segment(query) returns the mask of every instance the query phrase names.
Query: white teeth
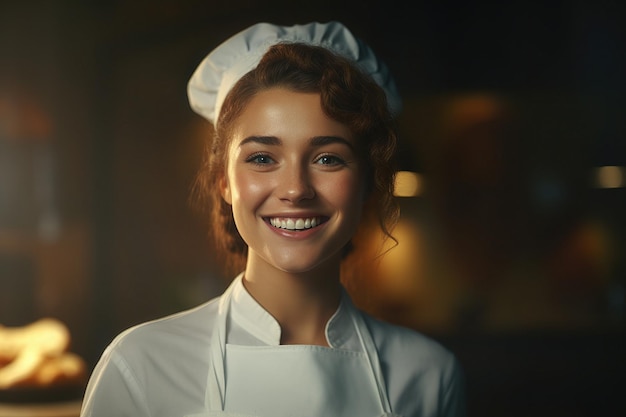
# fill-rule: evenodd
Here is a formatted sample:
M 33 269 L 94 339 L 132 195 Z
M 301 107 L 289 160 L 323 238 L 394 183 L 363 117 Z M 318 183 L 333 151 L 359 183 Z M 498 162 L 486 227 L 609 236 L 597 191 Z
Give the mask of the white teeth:
M 295 219 L 291 218 L 270 218 L 269 221 L 272 226 L 279 228 L 290 230 L 302 230 L 312 228 L 316 226 L 320 223 L 319 218 L 314 217 L 312 218 L 299 218 Z

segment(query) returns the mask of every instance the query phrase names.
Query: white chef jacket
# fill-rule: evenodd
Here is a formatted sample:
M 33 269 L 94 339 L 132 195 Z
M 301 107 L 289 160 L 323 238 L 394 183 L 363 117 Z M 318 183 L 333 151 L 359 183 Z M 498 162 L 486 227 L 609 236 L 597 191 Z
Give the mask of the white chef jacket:
M 115 338 L 102 355 L 89 380 L 80 417 L 170 417 L 196 414 L 204 412 L 209 370 L 211 340 L 218 313 L 219 297 L 192 309 L 130 328 Z M 388 399 L 394 414 L 406 417 L 465 417 L 464 381 L 460 366 L 453 354 L 438 343 L 415 331 L 383 322 L 358 311 L 344 290 L 339 308 L 326 325 L 326 335 L 330 348 L 359 353 L 363 348 L 349 314 L 355 312 L 362 314 L 376 349 Z M 280 346 L 281 329 L 277 321 L 253 299 L 242 284 L 242 273 L 231 283 L 231 302 L 227 322 L 227 345 L 259 347 Z M 276 400 L 288 404 L 291 396 L 287 392 Z M 298 415 L 298 404 L 294 404 L 294 415 Z M 227 366 L 224 378 L 229 379 Z

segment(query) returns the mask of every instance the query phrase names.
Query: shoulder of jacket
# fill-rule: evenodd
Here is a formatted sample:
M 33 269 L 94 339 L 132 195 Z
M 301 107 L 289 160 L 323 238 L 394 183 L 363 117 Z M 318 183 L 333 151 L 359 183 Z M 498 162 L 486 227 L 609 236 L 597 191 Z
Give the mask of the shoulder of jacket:
M 180 340 L 188 339 L 209 338 L 217 313 L 219 296 L 198 306 L 179 312 L 132 326 L 119 333 L 108 346 L 106 350 L 128 353 L 137 350 L 143 350 L 150 347 L 157 347 L 166 339 L 176 338 Z
M 433 338 L 418 331 L 407 327 L 387 322 L 363 312 L 365 320 L 379 351 L 385 356 L 409 358 L 420 358 L 425 361 L 440 365 L 448 364 L 456 360 L 454 355 L 449 349 Z

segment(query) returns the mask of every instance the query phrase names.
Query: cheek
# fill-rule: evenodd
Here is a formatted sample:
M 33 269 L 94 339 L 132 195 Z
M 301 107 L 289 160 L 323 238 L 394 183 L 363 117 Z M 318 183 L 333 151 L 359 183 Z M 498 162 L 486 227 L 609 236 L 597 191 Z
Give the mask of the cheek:
M 238 172 L 231 175 L 229 179 L 233 204 L 241 203 L 239 204 L 252 204 L 265 193 L 268 186 L 268 182 L 262 180 L 258 174 L 252 173 Z
M 341 206 L 348 210 L 352 210 L 359 209 L 362 205 L 364 201 L 364 185 L 362 181 L 358 176 L 352 175 L 346 175 L 344 176 L 339 176 L 332 181 L 328 182 L 325 188 L 325 193 L 327 196 L 331 196 L 337 206 Z

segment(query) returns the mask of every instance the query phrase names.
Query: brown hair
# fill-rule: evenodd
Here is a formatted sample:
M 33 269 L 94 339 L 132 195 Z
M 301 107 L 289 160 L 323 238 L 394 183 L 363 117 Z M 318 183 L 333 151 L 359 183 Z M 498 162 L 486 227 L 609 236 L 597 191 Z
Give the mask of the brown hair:
M 394 121 L 388 109 L 385 93 L 370 76 L 362 72 L 350 61 L 322 47 L 299 43 L 282 43 L 273 46 L 267 51 L 256 68 L 245 75 L 236 83 L 225 99 L 216 124 L 212 142 L 208 144 L 204 163 L 197 177 L 194 190 L 201 207 L 208 209 L 212 228 L 210 232 L 218 249 L 229 261 L 228 265 L 235 272 L 243 266 L 247 252 L 247 246 L 236 229 L 231 208 L 222 198 L 220 190 L 226 167 L 227 150 L 238 118 L 254 95 L 259 92 L 277 86 L 300 92 L 320 93 L 323 111 L 330 117 L 348 126 L 355 134 L 361 158 L 365 166 L 368 196 L 364 209 L 364 214 L 375 215 L 380 228 L 386 237 L 391 237 L 390 231 L 398 218 L 398 208 L 393 196 L 393 187 L 395 172 L 396 135 Z

